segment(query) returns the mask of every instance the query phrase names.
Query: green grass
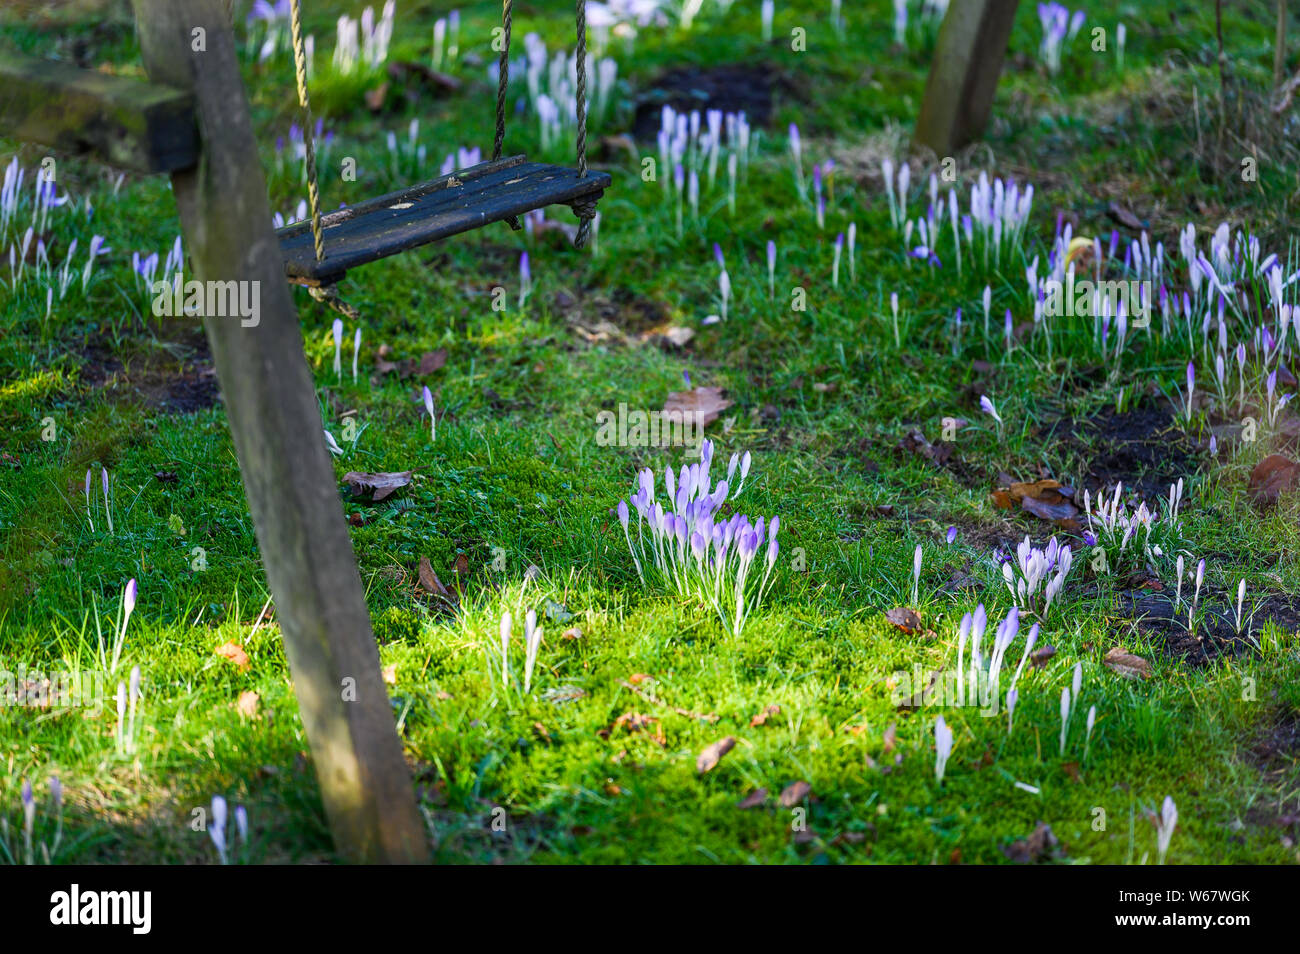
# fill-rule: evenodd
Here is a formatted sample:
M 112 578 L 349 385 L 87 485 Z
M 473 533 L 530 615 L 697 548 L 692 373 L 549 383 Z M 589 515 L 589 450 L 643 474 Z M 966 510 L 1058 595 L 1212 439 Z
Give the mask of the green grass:
M 1293 627 L 1265 625 L 1258 649 L 1196 665 L 1120 611 L 1130 582 L 1091 572 L 1085 548 L 1039 639 L 1057 654 L 1021 680 L 1014 726 L 955 705 L 898 712 L 894 676 L 955 666 L 957 621 L 982 601 L 996 623 L 1011 606 L 992 549 L 1052 534 L 1051 525 L 993 507 L 999 474 L 1080 482 L 1106 446 L 1053 434 L 1053 422 L 1096 420 L 1116 407 L 1159 408 L 1184 377 L 1187 337 L 1147 335 L 1112 369 L 1081 325 L 1002 351 L 1000 314 L 1025 322 L 1024 265 L 1048 255 L 1058 210 L 1080 235 L 1110 236 L 1109 202 L 1129 206 L 1171 251 L 1187 221 L 1205 235 L 1225 219 L 1285 258 L 1296 221 L 1300 169 L 1285 145 L 1270 146 L 1256 183 L 1240 181 L 1238 146 L 1218 123 L 1213 7 L 1183 2 L 1094 3 L 1057 79 L 1038 70 L 1035 5 L 1022 5 L 987 142 L 957 156 L 963 194 L 982 169 L 1037 186 L 1023 260 L 957 274 L 905 257 L 881 192 L 879 158 L 898 154 L 924 90 L 927 48 L 893 49 L 888 1 L 850 10 L 843 41 L 827 25 L 824 4 L 781 5 L 772 45 L 759 41 L 756 13 L 707 7 L 692 30 L 646 27 L 630 47 L 616 40 L 621 97 L 591 138 L 627 131 L 636 97 L 666 67 L 764 61 L 782 80 L 732 217 L 719 186 L 678 238 L 672 204 L 617 147 L 597 163 L 611 173 L 596 253 L 495 227 L 353 271 L 339 290 L 365 316 L 361 380 L 334 379 L 329 311 L 295 291 L 325 426 L 346 448 L 335 471 L 417 471 L 411 486 L 377 505 L 341 494 L 404 743 L 439 862 L 1005 862 L 1004 849 L 1047 821 L 1073 863 L 1154 862 L 1156 834 L 1144 815 L 1172 795 L 1180 814 L 1168 860 L 1175 863 L 1295 862 L 1295 848 L 1275 822 L 1300 799 L 1294 742 L 1283 744 L 1300 711 L 1300 645 Z M 180 229 L 168 187 L 60 158 L 59 187 L 95 210 L 53 216 L 52 261 L 101 233 L 110 245 L 84 295 L 78 281 L 47 319 L 44 288 L 30 281 L 0 290 L 0 670 L 97 670 L 98 631 L 111 638 L 127 579 L 141 584 L 118 672 L 105 676 L 103 711 L 0 707 L 0 861 L 21 854 L 20 782 L 60 776 L 67 801 L 57 862 L 214 862 L 192 813 L 217 793 L 249 807 L 252 862 L 332 859 L 332 850 L 275 620 L 255 624 L 268 596 L 222 407 L 172 414 L 160 402 L 200 344 L 193 324 L 153 319 L 131 273 L 131 251 L 165 253 Z M 744 512 L 781 515 L 782 554 L 775 589 L 737 637 L 706 607 L 640 584 L 613 511 L 643 466 L 681 465 L 681 449 L 598 447 L 595 415 L 608 407 L 657 409 L 686 373 L 736 402 L 709 431 L 721 460 L 748 448 L 755 461 Z M 456 64 L 461 91 L 409 102 L 390 89 L 391 112 L 372 116 L 361 99 L 377 78 L 336 78 L 327 67 L 335 18 L 361 5 L 308 3 L 305 15 L 318 46 L 314 105 L 335 137 L 322 159 L 325 208 L 399 187 L 416 172 L 392 167 L 384 136 L 418 117 L 429 177 L 456 146 L 491 147 L 491 91 L 484 66 Z M 1245 577 L 1250 599 L 1298 594 L 1295 503 L 1261 513 L 1243 493 L 1249 470 L 1283 439 L 1276 433 L 1207 455 L 1208 408 L 1190 426 L 1184 546 L 1208 560 L 1207 585 L 1222 611 Z M 72 24 L 7 23 L 5 45 L 140 73 L 124 3 Z M 273 148 L 295 119 L 290 60 L 244 64 L 273 210 L 290 211 L 304 194 L 299 165 Z M 547 632 L 531 694 L 500 686 L 493 650 L 500 613 L 537 608 Z M 1224 20 L 1236 90 L 1257 89 L 1271 70 L 1271 22 L 1230 5 Z M 445 412 L 432 445 L 415 378 L 367 380 L 380 344 L 402 359 L 445 347 L 447 365 L 426 380 Z M 796 194 L 784 131 L 791 121 L 803 132 L 805 168 L 832 156 L 838 164 L 824 230 Z M 391 61 L 428 60 L 431 23 L 447 5 L 400 1 Z M 113 691 L 134 665 L 144 674 L 134 753 L 118 754 Z M 516 37 L 537 29 L 553 51 L 572 37 L 566 4 L 517 7 Z M 945 467 L 895 448 L 912 426 L 938 441 L 945 417 L 966 418 Z M 455 612 L 415 588 L 421 556 L 449 583 L 461 554 L 469 571 Z M 918 609 L 932 635 L 904 634 L 882 613 L 911 601 L 913 548 L 925 550 Z M 1090 26 L 1128 23 L 1126 67 L 1087 49 Z M 92 533 L 80 489 L 87 467 L 112 473 L 114 534 L 107 533 L 96 472 Z M 856 280 L 831 285 L 831 242 L 857 223 Z M 541 153 L 531 110 L 511 123 L 507 148 L 568 162 L 567 146 Z M 485 60 L 493 9 L 464 9 L 461 48 Z M 1151 679 L 1126 682 L 1101 663 L 1115 645 L 1152 661 Z M 713 243 L 722 245 L 735 293 L 726 324 L 701 325 L 719 306 Z M 1084 688 L 1062 757 L 1058 701 L 1078 662 Z M 942 713 L 956 737 L 943 785 L 935 783 L 933 724 Z M 674 323 L 698 332 L 685 350 L 663 349 L 635 332 Z M 569 327 L 573 311 L 589 324 L 606 317 L 628 334 L 591 342 Z M 696 774 L 696 755 L 728 734 L 738 743 L 709 774 Z M 530 253 L 535 287 L 525 308 L 516 308 L 518 255 Z M 44 151 L 0 141 L 0 164 L 17 154 L 30 175 Z M 793 810 L 775 804 L 783 788 L 803 779 L 812 793 Z M 779 244 L 776 302 L 768 300 L 765 247 Z M 991 341 L 981 331 L 983 286 L 993 287 Z M 244 646 L 247 670 L 215 654 L 228 641 Z M 902 300 L 901 348 L 894 345 L 890 293 Z M 978 409 L 979 394 L 996 399 L 1003 431 Z M 1083 714 L 1095 704 L 1098 718 L 1083 760 Z M 356 183 L 332 173 L 345 155 L 357 159 Z M 810 46 L 800 55 L 783 38 L 802 24 Z M 913 216 L 931 168 L 914 166 Z M 627 712 L 659 720 L 638 732 L 617 721 Z M 954 355 L 951 318 L 960 306 L 967 329 Z M 755 788 L 769 791 L 765 808 L 736 807 Z M 259 695 L 255 718 L 235 709 L 243 692 Z M 791 311 L 789 289 L 804 287 L 809 309 Z M 37 838 L 54 834 L 42 800 Z M 781 709 L 759 727 L 749 721 L 771 704 Z M 510 307 L 490 308 L 498 284 Z

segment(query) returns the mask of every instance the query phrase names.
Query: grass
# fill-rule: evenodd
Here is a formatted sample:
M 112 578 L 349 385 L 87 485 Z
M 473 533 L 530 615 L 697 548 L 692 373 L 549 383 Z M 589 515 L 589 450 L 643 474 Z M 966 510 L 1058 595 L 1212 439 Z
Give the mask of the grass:
M 439 862 L 998 862 L 1042 820 L 1053 827 L 1068 862 L 1154 863 L 1156 832 L 1145 816 L 1170 794 L 1180 810 L 1169 863 L 1293 863 L 1296 801 L 1300 655 L 1292 616 L 1255 626 L 1256 647 L 1186 652 L 1124 609 L 1139 583 L 1092 571 L 1076 537 L 1076 566 L 1039 639 L 1057 653 L 1021 679 L 1014 726 L 956 705 L 898 711 L 899 679 L 955 666 L 958 620 L 982 601 L 996 623 L 1011 605 L 992 551 L 1057 532 L 1050 524 L 993 507 L 1000 475 L 1086 484 L 1099 459 L 1151 441 L 1165 448 L 1131 477 L 1187 480 L 1183 545 L 1208 563 L 1205 600 L 1228 610 L 1243 577 L 1251 600 L 1296 596 L 1296 503 L 1260 512 L 1243 493 L 1250 468 L 1285 441 L 1285 428 L 1210 456 L 1203 445 L 1227 409 L 1202 408 L 1183 437 L 1164 409 L 1188 362 L 1188 337 L 1148 334 L 1113 367 L 1081 324 L 1003 352 L 1000 314 L 1028 322 L 1023 267 L 1048 255 L 1058 210 L 1080 235 L 1110 235 L 1110 202 L 1128 206 L 1170 250 L 1189 220 L 1205 235 L 1226 219 L 1285 258 L 1295 226 L 1300 169 L 1282 144 L 1260 162 L 1258 182 L 1241 182 L 1230 120 L 1219 120 L 1212 8 L 1166 0 L 1088 6 L 1089 24 L 1129 23 L 1125 71 L 1077 37 L 1054 80 L 1035 66 L 1039 27 L 1031 4 L 1019 14 L 988 140 L 957 157 L 963 192 L 983 169 L 1038 187 L 1022 260 L 956 273 L 909 258 L 889 225 L 878 160 L 899 152 L 924 88 L 927 49 L 891 47 L 891 3 L 849 9 L 843 42 L 827 29 L 821 4 L 782 5 L 770 46 L 758 40 L 757 14 L 708 4 L 692 30 L 647 26 L 633 43 L 614 42 L 622 96 L 592 137 L 623 133 L 662 69 L 765 62 L 779 85 L 733 216 L 715 187 L 678 239 L 673 206 L 627 152 L 609 145 L 597 161 L 611 173 L 596 253 L 572 251 L 557 233 L 490 229 L 354 271 L 339 290 L 365 317 L 360 381 L 333 376 L 332 313 L 295 291 L 325 426 L 345 448 L 336 473 L 416 470 L 412 485 L 377 505 L 341 492 L 398 723 Z M 94 211 L 57 209 L 50 232 L 52 262 L 101 233 L 113 251 L 46 316 L 45 288 L 30 281 L 0 290 L 0 669 L 98 670 L 96 632 L 113 633 L 127 579 L 141 586 L 118 672 L 104 675 L 102 711 L 0 707 L 0 860 L 15 856 L 23 778 L 36 782 L 38 839 L 52 837 L 44 778 L 61 778 L 66 802 L 58 862 L 214 862 L 216 854 L 193 814 L 217 793 L 248 807 L 253 837 L 235 856 L 250 862 L 329 860 L 333 855 L 273 613 L 257 623 L 268 597 L 224 416 L 193 384 L 207 357 L 194 324 L 153 319 L 131 273 L 130 252 L 167 251 L 180 228 L 167 185 L 60 158 L 58 186 Z M 729 635 L 710 608 L 641 587 L 613 510 L 641 467 L 681 466 L 683 449 L 598 447 L 596 413 L 619 405 L 655 411 L 687 374 L 736 402 L 709 431 L 721 460 L 747 448 L 755 456 L 744 512 L 782 517 L 780 574 L 740 635 Z M 326 67 L 335 18 L 353 5 L 312 3 L 305 13 L 318 47 L 313 103 L 334 136 L 321 168 L 356 158 L 357 182 L 322 174 L 325 208 L 399 187 L 418 170 L 395 169 L 384 139 L 418 117 L 428 177 L 457 146 L 489 146 L 491 92 L 484 67 L 459 63 L 460 92 L 404 99 L 396 82 L 379 116 L 361 102 L 378 77 L 334 77 Z M 57 23 L 10 12 L 6 44 L 139 74 L 125 3 Z M 294 120 L 289 58 L 244 64 L 273 210 L 290 211 L 305 194 L 298 164 L 274 148 Z M 1225 10 L 1236 102 L 1271 73 L 1270 22 Z M 522 613 L 532 607 L 547 630 L 531 694 L 501 685 L 493 652 L 502 611 L 515 614 L 514 679 L 523 675 Z M 797 197 L 783 130 L 800 126 L 805 163 L 837 160 L 824 230 Z M 401 2 L 390 61 L 427 60 L 437 4 Z M 113 690 L 136 664 L 144 674 L 134 753 L 118 754 Z M 447 365 L 428 377 L 369 379 L 380 344 L 400 359 L 446 348 Z M 1173 430 L 1098 439 L 1068 423 L 1110 420 L 1116 406 L 1153 414 Z M 515 37 L 536 29 L 553 50 L 571 41 L 568 6 L 518 8 Z M 937 442 L 946 418 L 965 418 L 943 466 L 895 447 L 913 426 Z M 905 634 L 883 612 L 911 602 L 913 548 L 925 551 L 917 609 L 928 632 Z M 112 475 L 114 534 L 107 534 L 96 478 L 93 533 L 80 489 L 87 467 Z M 856 279 L 831 284 L 831 242 L 857 223 Z M 448 583 L 463 576 L 455 609 L 415 588 L 421 556 Z M 1152 678 L 1127 682 L 1101 662 L 1115 645 L 1151 661 Z M 701 325 L 719 307 L 713 242 L 721 244 L 734 290 L 726 324 Z M 1085 678 L 1062 757 L 1059 696 L 1079 662 Z M 935 783 L 933 723 L 942 713 L 956 739 L 942 785 Z M 532 109 L 511 121 L 508 148 L 540 154 Z M 738 742 L 710 773 L 697 775 L 696 755 L 727 735 Z M 492 9 L 464 9 L 461 39 L 489 35 Z M 697 331 L 683 350 L 638 334 L 675 325 Z M 419 385 L 429 383 L 443 417 L 432 445 Z M 535 287 L 519 309 L 517 261 L 528 250 Z M 765 245 L 778 243 L 777 300 L 768 300 Z M 44 151 L 0 141 L 31 173 Z M 913 216 L 935 163 L 914 165 Z M 890 293 L 901 296 L 901 347 L 894 346 Z M 991 335 L 983 337 L 981 294 L 993 287 Z M 812 791 L 789 807 L 776 800 L 796 780 Z M 228 642 L 244 647 L 246 668 L 214 653 Z M 804 24 L 809 51 L 795 54 L 784 37 Z M 1004 429 L 979 411 L 979 395 L 995 398 Z M 761 787 L 770 800 L 747 811 L 736 804 Z M 955 308 L 967 315 L 963 340 L 953 351 Z M 790 310 L 792 287 L 806 290 L 807 311 Z M 1099 713 L 1084 760 L 1084 716 Z M 572 329 L 610 321 L 594 341 Z M 505 311 L 490 308 L 495 286 L 507 288 Z

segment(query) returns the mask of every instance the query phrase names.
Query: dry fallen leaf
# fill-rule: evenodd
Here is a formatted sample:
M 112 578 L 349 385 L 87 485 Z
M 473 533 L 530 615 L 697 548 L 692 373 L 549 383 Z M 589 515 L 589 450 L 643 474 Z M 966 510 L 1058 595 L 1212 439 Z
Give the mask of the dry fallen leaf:
M 562 633 L 563 638 L 572 640 L 581 639 L 583 634 L 581 629 L 577 627 L 573 627 L 566 630 Z
M 893 750 L 895 746 L 896 730 L 896 724 L 891 723 L 886 729 L 883 735 L 883 751 L 887 753 Z
M 722 389 L 718 387 L 699 387 L 685 392 L 670 392 L 663 407 L 664 414 L 681 414 L 683 421 L 693 419 L 699 427 L 704 427 L 716 420 L 722 411 L 732 406 L 733 402 L 722 397 Z
M 792 783 L 784 789 L 779 797 L 780 804 L 787 809 L 792 808 L 801 803 L 811 791 L 811 786 L 808 782 L 801 780 Z
M 1254 467 L 1249 478 L 1247 490 L 1252 502 L 1261 507 L 1267 507 L 1276 504 L 1281 494 L 1292 489 L 1300 478 L 1300 465 L 1283 456 L 1274 454 L 1267 457 Z
M 1104 664 L 1120 675 L 1130 679 L 1150 678 L 1152 674 L 1151 664 L 1144 658 L 1128 653 L 1120 647 L 1112 647 L 1107 653 L 1103 660 Z
M 353 495 L 358 496 L 368 491 L 373 492 L 373 502 L 379 502 L 397 490 L 410 484 L 414 471 L 369 473 L 353 471 L 344 475 L 344 482 L 348 484 Z
M 236 701 L 235 706 L 236 710 L 242 715 L 249 719 L 253 719 L 257 717 L 260 697 L 257 692 L 249 690 L 241 693 Z
M 442 583 L 433 570 L 430 562 L 427 557 L 420 557 L 418 576 L 420 588 L 429 593 L 452 602 L 454 598 L 448 589 Z
M 1081 528 L 1076 518 L 1080 510 L 1073 500 L 1074 490 L 1053 479 L 1042 479 L 1034 482 L 1023 482 L 1011 481 L 1005 486 L 993 491 L 991 496 L 995 505 L 1001 509 L 1014 509 L 1017 505 L 1024 511 L 1067 530 L 1077 530 Z
M 923 629 L 923 623 L 919 615 L 914 610 L 904 607 L 895 607 L 884 614 L 887 621 L 906 634 L 913 634 Z
M 768 792 L 766 788 L 758 788 L 747 795 L 742 801 L 737 804 L 738 808 L 747 810 L 753 808 L 760 807 L 766 803 Z
M 242 669 L 250 668 L 251 661 L 241 645 L 229 641 L 214 651 L 216 655 L 226 659 Z
M 661 747 L 666 747 L 667 743 L 658 719 L 654 717 L 634 712 L 625 712 L 616 719 L 611 729 L 623 728 L 630 733 L 643 731 L 652 736 Z
M 771 716 L 779 714 L 781 708 L 774 704 L 769 704 L 758 714 L 752 717 L 749 724 L 751 728 L 763 726 Z
M 1054 657 L 1056 653 L 1055 647 L 1049 644 L 1038 648 L 1031 653 L 1029 660 L 1032 666 L 1039 668 L 1046 666 L 1050 659 Z
M 712 770 L 719 762 L 736 744 L 736 739 L 732 736 L 728 736 L 709 745 L 699 753 L 696 763 L 697 772 L 702 775 Z
M 1046 823 L 1039 821 L 1035 829 L 1027 838 L 1018 840 L 1007 846 L 1002 846 L 1001 850 L 1008 859 L 1016 863 L 1023 864 L 1034 863 L 1046 857 L 1055 857 L 1058 853 L 1059 843 L 1051 829 Z
M 383 682 L 388 685 L 396 685 L 397 680 L 396 676 L 397 664 L 392 664 L 382 668 L 381 673 Z

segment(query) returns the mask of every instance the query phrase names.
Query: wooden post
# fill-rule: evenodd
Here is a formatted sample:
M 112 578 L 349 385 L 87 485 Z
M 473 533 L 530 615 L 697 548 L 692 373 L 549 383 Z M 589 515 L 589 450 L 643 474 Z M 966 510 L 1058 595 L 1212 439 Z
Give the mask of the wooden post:
M 144 63 L 151 79 L 194 93 L 202 150 L 198 167 L 171 175 L 195 280 L 259 283 L 260 322 L 247 328 L 238 318 L 204 316 L 204 323 L 222 388 L 242 476 L 330 826 L 340 855 L 357 863 L 428 861 L 426 837 L 380 670 L 378 654 L 323 435 L 312 379 L 304 356 L 297 315 L 286 281 L 225 3 L 221 0 L 133 0 Z
M 990 113 L 1019 0 L 952 0 L 940 29 L 914 138 L 917 143 L 929 147 L 940 157 L 950 156 L 958 149 L 982 135 Z

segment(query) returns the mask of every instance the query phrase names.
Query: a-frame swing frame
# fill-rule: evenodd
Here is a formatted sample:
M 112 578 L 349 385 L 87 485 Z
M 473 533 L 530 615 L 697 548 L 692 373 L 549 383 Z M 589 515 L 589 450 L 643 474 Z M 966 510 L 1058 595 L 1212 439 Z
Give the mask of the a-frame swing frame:
M 244 328 L 238 318 L 205 316 L 203 322 L 223 394 L 240 469 L 331 831 L 340 857 L 359 863 L 427 863 L 429 845 L 381 673 L 378 652 L 330 461 L 279 241 L 276 236 L 225 0 L 131 0 L 149 84 L 10 60 L 0 63 L 0 132 L 52 144 L 144 172 L 169 172 L 195 280 L 259 283 L 261 311 L 258 325 Z

